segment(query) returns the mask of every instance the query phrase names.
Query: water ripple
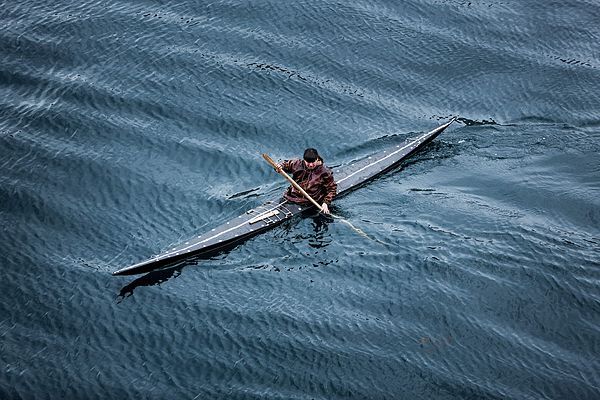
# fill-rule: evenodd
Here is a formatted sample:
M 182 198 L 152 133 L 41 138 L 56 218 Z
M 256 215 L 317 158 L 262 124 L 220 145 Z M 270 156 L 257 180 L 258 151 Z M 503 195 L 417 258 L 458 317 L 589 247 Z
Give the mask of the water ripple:
M 0 330 L 4 367 L 0 382 L 0 397 L 11 398 L 340 398 L 595 398 L 600 386 L 598 351 L 600 296 L 598 212 L 598 59 L 594 56 L 599 9 L 595 1 L 571 0 L 558 4 L 447 0 L 431 2 L 258 2 L 136 3 L 114 0 L 67 4 L 27 1 L 4 7 L 0 101 L 0 260 L 5 272 L 1 285 Z M 210 260 L 189 260 L 173 268 L 133 278 L 113 278 L 108 272 L 163 251 L 281 193 L 287 184 L 259 157 L 264 151 L 281 160 L 299 155 L 305 147 L 317 147 L 329 163 L 342 166 L 415 136 L 453 115 L 461 115 L 453 127 L 400 168 L 335 202 L 334 209 L 368 234 L 367 239 L 338 222 L 310 216 L 295 219 Z

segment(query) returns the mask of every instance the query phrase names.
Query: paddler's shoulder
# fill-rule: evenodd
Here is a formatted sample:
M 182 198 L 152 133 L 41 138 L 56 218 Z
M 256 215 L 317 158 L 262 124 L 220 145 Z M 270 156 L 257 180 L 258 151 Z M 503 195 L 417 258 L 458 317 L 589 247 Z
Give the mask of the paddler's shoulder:
M 320 169 L 321 173 L 326 174 L 334 175 L 331 169 L 323 163 L 318 167 Z

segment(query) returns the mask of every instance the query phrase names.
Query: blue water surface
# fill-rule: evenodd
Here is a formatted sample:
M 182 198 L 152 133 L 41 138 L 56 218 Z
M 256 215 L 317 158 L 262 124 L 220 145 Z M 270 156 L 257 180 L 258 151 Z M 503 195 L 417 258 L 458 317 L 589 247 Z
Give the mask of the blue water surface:
M 366 1 L 71 1 L 26 0 L 1 4 L 0 23 L 0 288 L 0 399 L 600 399 L 600 23 L 600 4 L 595 1 L 454 0 Z M 339 222 L 311 216 L 295 219 L 210 260 L 192 260 L 175 268 L 133 277 L 113 277 L 110 272 L 143 260 L 210 229 L 281 193 L 287 184 L 259 156 L 265 152 L 278 159 L 299 156 L 305 147 L 317 147 L 329 165 L 345 165 L 434 128 L 457 114 L 460 119 L 430 145 L 393 172 L 334 202 L 334 211 L 365 232 L 366 238 Z

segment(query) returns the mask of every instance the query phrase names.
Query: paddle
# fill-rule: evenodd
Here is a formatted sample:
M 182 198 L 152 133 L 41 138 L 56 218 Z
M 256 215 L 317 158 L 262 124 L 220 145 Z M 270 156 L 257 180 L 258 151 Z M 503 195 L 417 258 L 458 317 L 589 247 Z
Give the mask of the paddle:
M 321 212 L 323 212 L 322 206 L 317 203 L 309 194 L 284 171 L 280 168 L 278 164 L 268 155 L 263 153 L 262 156 L 273 168 L 287 180 Z M 329 213 L 331 217 L 338 219 L 350 226 L 354 231 L 367 238 L 383 243 L 376 239 L 369 237 L 365 232 L 351 224 L 351 223 L 342 217 Z

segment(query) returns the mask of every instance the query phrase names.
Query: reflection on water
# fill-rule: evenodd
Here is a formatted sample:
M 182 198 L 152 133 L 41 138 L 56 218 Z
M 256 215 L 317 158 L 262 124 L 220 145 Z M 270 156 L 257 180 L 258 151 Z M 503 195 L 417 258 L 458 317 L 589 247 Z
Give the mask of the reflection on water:
M 134 280 L 122 288 L 121 289 L 117 298 L 117 303 L 121 303 L 124 299 L 133 295 L 135 289 L 145 286 L 153 286 L 162 284 L 172 278 L 175 278 L 179 276 L 184 266 L 189 265 L 189 263 L 187 262 L 179 266 L 174 266 L 164 269 L 150 272 L 143 276 Z
M 329 233 L 329 226 L 333 221 L 333 219 L 329 217 L 320 214 L 312 218 L 312 227 L 315 233 L 308 238 L 308 242 L 311 247 L 319 249 L 320 248 L 326 247 L 332 242 L 332 237 Z

